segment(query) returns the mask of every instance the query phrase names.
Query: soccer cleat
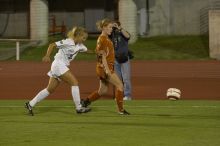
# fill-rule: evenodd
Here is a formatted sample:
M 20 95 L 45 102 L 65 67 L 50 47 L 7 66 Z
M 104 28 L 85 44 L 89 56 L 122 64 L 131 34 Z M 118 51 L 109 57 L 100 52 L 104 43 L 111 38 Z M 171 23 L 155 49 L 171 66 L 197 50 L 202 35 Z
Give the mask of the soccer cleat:
M 27 103 L 26 101 L 25 106 L 25 107 L 28 111 L 31 116 L 34 116 L 34 114 L 31 106 L 28 101 Z
M 82 107 L 86 107 L 91 104 L 91 103 L 88 98 L 84 99 L 81 99 L 81 103 Z
M 90 109 L 92 108 L 84 107 L 79 108 L 81 109 L 76 109 L 76 113 L 79 114 L 86 113 L 92 110 Z
M 130 115 L 130 113 L 125 110 L 123 110 L 118 112 L 120 113 L 118 114 L 123 115 Z

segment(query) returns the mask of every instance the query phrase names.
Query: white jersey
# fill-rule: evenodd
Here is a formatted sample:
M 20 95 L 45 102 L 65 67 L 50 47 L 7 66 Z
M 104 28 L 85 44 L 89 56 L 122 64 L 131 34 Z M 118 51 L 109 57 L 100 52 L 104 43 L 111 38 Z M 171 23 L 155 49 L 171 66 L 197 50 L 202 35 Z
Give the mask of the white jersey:
M 78 53 L 79 52 L 86 52 L 87 50 L 87 48 L 82 44 L 75 44 L 75 42 L 71 39 L 67 38 L 69 39 L 65 39 L 60 41 L 55 42 L 56 45 L 58 49 L 59 49 L 54 58 L 55 59 L 54 61 L 62 62 L 66 65 L 68 66 L 70 63 L 70 61 L 72 61 Z

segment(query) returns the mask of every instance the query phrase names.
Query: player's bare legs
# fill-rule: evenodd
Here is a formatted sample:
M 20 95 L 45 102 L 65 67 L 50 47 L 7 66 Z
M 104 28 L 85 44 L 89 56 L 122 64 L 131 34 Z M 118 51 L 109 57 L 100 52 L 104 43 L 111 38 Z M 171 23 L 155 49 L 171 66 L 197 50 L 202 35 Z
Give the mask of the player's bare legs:
M 123 95 L 124 97 L 123 92 L 123 85 L 121 81 L 117 75 L 115 74 L 117 73 L 113 73 L 109 76 L 108 81 L 108 82 L 112 84 L 116 87 L 116 91 L 115 96 L 118 107 L 119 114 L 129 114 L 128 112 L 124 110 L 123 105 Z
M 118 107 L 119 114 L 127 115 L 129 114 L 125 109 L 124 111 L 123 104 L 123 85 L 121 81 L 115 73 L 111 74 L 106 80 L 100 80 L 100 83 L 99 90 L 97 90 L 90 94 L 88 98 L 84 100 L 82 100 L 82 104 L 85 108 L 86 107 L 92 102 L 96 100 L 101 96 L 107 93 L 108 89 L 108 87 L 109 83 L 113 84 L 116 88 L 116 100 Z
M 89 95 L 88 98 L 84 99 L 83 99 L 81 103 L 83 107 L 86 107 L 92 103 L 90 102 L 92 102 L 100 98 L 101 96 L 106 94 L 108 90 L 108 86 L 109 82 L 108 84 L 107 80 L 105 80 L 101 79 L 100 81 L 99 88 L 100 89 L 96 90 Z
M 98 94 L 101 96 L 106 94 L 108 90 L 108 84 L 109 86 L 108 82 L 107 82 L 104 80 L 100 80 L 100 85 L 98 90 Z
M 99 88 L 100 89 L 96 90 L 89 95 L 88 98 L 82 100 L 82 102 L 81 102 L 83 107 L 87 107 L 90 103 L 100 98 L 101 96 L 106 94 L 108 90 L 108 82 L 105 80 L 100 80 L 100 83 Z
M 53 93 L 59 84 L 59 83 L 58 79 L 51 77 L 50 77 L 47 88 L 46 88 L 42 90 L 30 101 L 26 103 L 25 104 L 25 105 L 29 112 L 29 114 L 33 116 L 34 115 L 33 110 L 32 108 L 39 102 L 46 98 L 48 95 L 49 97 L 49 94 Z
M 47 90 L 50 94 L 53 93 L 60 83 L 61 82 L 57 79 L 52 77 L 50 77 L 49 82 L 47 88 Z
M 60 80 L 61 79 L 65 82 L 71 86 L 71 91 L 74 103 L 75 103 L 76 111 L 78 113 L 85 113 L 90 111 L 92 109 L 83 107 L 82 106 L 80 102 L 81 101 L 80 97 L 80 94 L 79 89 L 78 82 L 74 75 L 68 70 L 68 71 L 64 73 L 64 74 L 60 76 Z
M 78 82 L 76 78 L 70 71 L 69 69 L 68 71 L 64 73 L 64 74 L 59 77 L 61 79 L 65 82 L 71 86 L 78 86 Z

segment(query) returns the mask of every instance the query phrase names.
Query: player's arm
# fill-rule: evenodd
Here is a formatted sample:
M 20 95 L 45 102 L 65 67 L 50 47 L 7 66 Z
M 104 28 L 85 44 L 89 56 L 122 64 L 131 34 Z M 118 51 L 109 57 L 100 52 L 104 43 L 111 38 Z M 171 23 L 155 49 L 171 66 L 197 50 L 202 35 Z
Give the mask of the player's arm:
M 56 44 L 55 43 L 51 43 L 48 48 L 46 54 L 42 59 L 43 62 L 50 62 L 51 61 L 50 56 L 54 49 L 55 47 L 56 49 Z
M 97 54 L 99 59 L 98 60 L 100 59 L 100 61 L 106 74 L 109 75 L 111 74 L 109 73 L 111 73 L 107 63 L 106 56 L 107 56 L 105 50 L 104 51 L 105 46 L 105 42 L 104 39 L 100 38 L 99 40 L 98 38 L 96 50 L 96 54 Z
M 93 50 L 89 49 L 84 53 L 90 54 L 94 54 L 95 52 Z
M 89 49 L 83 44 L 78 45 L 80 46 L 80 52 L 85 52 L 83 53 L 91 54 L 96 53 L 90 49 Z
M 100 51 L 99 52 L 102 57 L 102 63 L 104 70 L 107 75 L 110 75 L 111 72 L 108 66 L 106 58 L 106 54 L 104 50 Z

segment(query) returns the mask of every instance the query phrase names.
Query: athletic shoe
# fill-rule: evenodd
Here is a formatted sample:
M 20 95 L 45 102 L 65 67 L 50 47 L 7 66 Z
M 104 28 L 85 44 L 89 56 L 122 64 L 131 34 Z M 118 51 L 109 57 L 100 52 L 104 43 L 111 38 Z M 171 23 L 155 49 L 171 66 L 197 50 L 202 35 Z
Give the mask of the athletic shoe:
M 132 100 L 131 97 L 128 97 L 126 96 L 122 99 L 125 100 Z
M 81 103 L 82 107 L 86 107 L 91 104 L 91 103 L 88 98 L 84 99 L 81 99 Z
M 123 115 L 130 115 L 130 113 L 125 110 L 123 110 L 118 112 L 120 113 L 118 114 Z
M 34 114 L 31 106 L 28 101 L 27 103 L 26 101 L 25 106 L 25 107 L 28 111 L 31 116 L 34 116 Z
M 86 113 L 92 110 L 90 109 L 92 108 L 84 107 L 79 108 L 81 109 L 76 109 L 76 113 L 79 114 Z

